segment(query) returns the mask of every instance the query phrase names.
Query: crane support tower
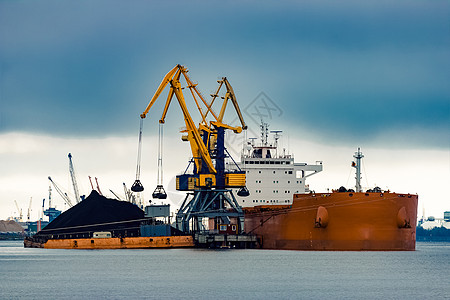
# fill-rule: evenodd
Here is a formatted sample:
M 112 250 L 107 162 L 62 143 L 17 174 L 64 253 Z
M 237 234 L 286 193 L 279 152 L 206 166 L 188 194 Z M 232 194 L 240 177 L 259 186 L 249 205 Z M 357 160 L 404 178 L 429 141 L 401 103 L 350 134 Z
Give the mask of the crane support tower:
M 168 96 L 159 123 L 163 125 L 174 95 L 181 109 L 186 127 L 182 131 L 182 140 L 189 142 L 192 153 L 192 158 L 189 164 L 193 163 L 193 171 L 188 173 L 186 168 L 185 173 L 176 177 L 176 190 L 188 192 L 177 214 L 176 219 L 177 228 L 187 233 L 198 234 L 217 231 L 232 226 L 234 235 L 242 233 L 244 221 L 242 208 L 238 205 L 231 188 L 239 188 L 238 194 L 247 197 L 249 193 L 246 187 L 246 179 L 245 172 L 237 168 L 237 171 L 230 171 L 225 169 L 225 159 L 230 157 L 225 147 L 225 130 L 230 130 L 237 134 L 247 129 L 232 87 L 226 77 L 218 81 L 219 85 L 210 102 L 206 101 L 197 88 L 197 84 L 190 79 L 187 68 L 181 65 L 177 65 L 167 73 L 144 111 L 140 116 L 142 121 L 146 116 L 165 88 L 169 86 Z M 183 90 L 188 90 L 199 113 L 201 121 L 197 126 L 194 122 L 188 109 Z M 223 121 L 228 102 L 233 104 L 241 126 L 231 126 Z M 214 113 L 213 106 L 217 99 L 223 99 L 219 114 Z M 218 96 L 222 86 L 226 89 L 224 96 Z M 212 116 L 212 120 L 208 122 L 208 115 Z
M 51 222 L 58 217 L 61 213 L 61 211 L 56 209 L 55 207 L 52 207 L 52 196 L 51 194 L 52 190 L 50 184 L 49 187 L 49 195 L 48 200 L 49 198 L 48 204 L 49 202 L 49 208 L 43 212 L 45 216 L 48 216 L 49 220 L 49 222 Z

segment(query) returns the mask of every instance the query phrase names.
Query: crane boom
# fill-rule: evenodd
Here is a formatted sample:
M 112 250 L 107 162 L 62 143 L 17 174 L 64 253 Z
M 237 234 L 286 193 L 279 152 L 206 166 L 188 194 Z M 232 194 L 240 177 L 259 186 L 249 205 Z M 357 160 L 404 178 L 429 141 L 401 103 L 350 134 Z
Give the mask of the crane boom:
M 90 183 L 92 191 L 93 190 L 95 190 L 93 184 L 92 183 L 91 176 L 88 176 Z
M 56 184 L 51 178 L 50 175 L 48 178 L 49 180 L 52 184 L 56 190 L 66 203 L 69 207 L 73 207 L 73 205 L 70 199 Z
M 45 201 L 45 197 L 43 200 L 41 214 L 40 219 L 42 222 L 43 218 L 44 212 Z
M 49 205 L 49 209 L 52 208 L 51 193 L 52 190 L 50 184 L 49 186 L 49 191 L 48 189 L 49 193 L 49 202 L 48 200 Z
M 198 170 L 202 170 L 202 163 L 205 163 L 208 169 L 211 174 L 218 174 L 212 160 L 210 153 L 211 149 L 208 149 L 209 143 L 205 143 L 201 135 L 201 130 L 210 134 L 215 131 L 213 127 L 218 128 L 230 129 L 238 133 L 247 128 L 244 121 L 235 97 L 234 92 L 226 77 L 219 81 L 220 85 L 211 103 L 208 103 L 203 97 L 187 74 L 188 70 L 183 66 L 177 65 L 170 71 L 166 75 L 144 111 L 141 115 L 141 119 L 145 118 L 149 111 L 165 88 L 170 84 L 170 89 L 161 119 L 158 121 L 165 124 L 165 118 L 173 96 L 175 94 L 183 114 L 186 127 L 187 139 L 190 143 L 195 165 Z M 190 90 L 200 114 L 202 118 L 202 122 L 197 128 L 188 110 L 182 90 L 180 79 L 181 75 L 183 75 Z M 233 127 L 222 122 L 223 116 L 228 99 L 231 99 L 242 126 Z M 215 97 L 217 97 L 220 88 L 224 83 L 227 89 L 226 99 L 222 106 L 221 113 L 218 117 L 212 109 Z M 203 112 L 195 96 L 196 94 L 206 106 L 206 113 Z M 208 124 L 206 118 L 209 111 L 214 116 L 215 121 Z
M 201 161 L 199 155 L 205 162 L 210 172 L 214 174 L 217 172 L 214 166 L 208 150 L 202 139 L 199 132 L 188 111 L 184 97 L 181 91 L 181 83 L 171 81 L 171 86 L 177 98 L 183 113 L 186 126 L 186 129 L 188 133 L 188 140 L 190 141 L 191 147 L 192 152 L 197 169 L 201 169 Z
M 118 199 L 116 200 L 122 201 L 124 200 L 120 198 L 114 191 L 110 189 L 110 192 Z
M 159 96 L 164 89 L 168 84 L 175 73 L 175 72 L 182 66 L 178 65 L 175 67 L 170 71 L 169 71 L 163 79 L 157 90 L 152 98 L 144 111 L 141 115 L 141 118 L 145 118 L 150 109 L 156 101 Z M 168 103 L 170 103 L 170 101 L 168 98 Z M 166 111 L 168 107 L 164 109 Z M 167 104 L 166 102 L 166 106 L 168 106 Z M 170 99 L 172 98 L 171 96 Z
M 167 85 L 170 83 L 170 89 L 169 93 L 162 116 L 159 122 L 161 123 L 165 123 L 165 118 L 173 96 L 175 95 L 182 110 L 188 134 L 188 140 L 190 141 L 192 153 L 195 160 L 196 167 L 201 168 L 200 155 L 206 163 L 211 173 L 216 173 L 216 172 L 208 152 L 192 119 L 188 111 L 181 89 L 181 84 L 179 80 L 182 74 L 186 74 L 187 69 L 181 65 L 177 65 L 170 71 L 166 75 L 152 98 L 144 111 L 141 115 L 141 119 L 144 119 L 153 105 Z M 204 123 L 206 123 L 204 116 L 202 115 Z M 194 86 L 191 82 L 191 86 L 194 87 Z
M 125 197 L 126 201 L 131 202 L 129 197 L 128 194 L 128 190 L 125 183 L 123 183 L 124 193 L 125 191 Z
M 247 129 L 247 125 L 246 125 L 244 120 L 240 109 L 238 103 L 233 89 L 231 85 L 226 77 L 223 77 L 222 79 L 225 84 L 227 91 L 226 97 L 229 97 L 231 100 L 235 109 L 236 113 L 237 113 L 242 126 L 242 129 L 246 130 Z M 221 112 L 221 116 L 219 120 L 221 123 L 222 121 L 223 115 Z
M 20 209 L 18 204 L 16 200 L 14 200 L 15 204 L 19 214 L 19 221 L 22 222 L 23 215 L 22 214 L 22 209 Z
M 78 187 L 76 179 L 74 167 L 73 166 L 72 157 L 71 153 L 68 154 L 69 162 L 69 169 L 73 185 L 73 186 L 75 197 L 76 204 L 80 202 L 80 196 Z
M 18 213 L 20 213 L 20 209 L 16 200 L 14 200 L 16 207 L 18 211 Z
M 31 215 L 32 198 L 33 197 L 30 197 L 29 208 L 28 206 L 27 220 L 30 221 Z
M 98 191 L 100 195 L 103 195 L 100 189 L 97 177 L 95 177 L 95 179 L 97 187 L 97 191 Z

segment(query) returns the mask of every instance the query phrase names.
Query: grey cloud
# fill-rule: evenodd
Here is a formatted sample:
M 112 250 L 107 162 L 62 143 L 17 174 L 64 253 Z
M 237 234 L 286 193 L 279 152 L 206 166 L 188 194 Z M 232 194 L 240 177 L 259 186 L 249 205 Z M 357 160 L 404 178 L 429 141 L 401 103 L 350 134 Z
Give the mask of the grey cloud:
M 31 4 L 4 2 L 0 4 L 0 36 L 2 43 L 0 50 L 0 119 L 0 133 L 17 130 L 47 132 L 57 135 L 97 136 L 135 133 L 138 115 L 146 105 L 165 73 L 177 63 L 186 64 L 205 95 L 215 88 L 215 78 L 227 75 L 244 105 L 262 91 L 274 98 L 285 111 L 284 120 L 328 138 L 335 136 L 337 130 L 347 140 L 364 133 L 368 138 L 375 137 L 387 129 L 408 128 L 413 120 L 415 125 L 428 131 L 449 134 L 449 109 L 450 91 L 447 83 L 450 76 L 450 37 L 447 18 L 450 10 L 447 2 L 388 1 L 366 2 L 357 1 L 285 2 L 276 5 L 251 2 L 205 3 L 199 1 L 193 4 L 136 2 L 130 5 L 119 1 L 76 2 L 43 1 Z M 430 142 L 434 145 L 446 145 L 434 137 Z

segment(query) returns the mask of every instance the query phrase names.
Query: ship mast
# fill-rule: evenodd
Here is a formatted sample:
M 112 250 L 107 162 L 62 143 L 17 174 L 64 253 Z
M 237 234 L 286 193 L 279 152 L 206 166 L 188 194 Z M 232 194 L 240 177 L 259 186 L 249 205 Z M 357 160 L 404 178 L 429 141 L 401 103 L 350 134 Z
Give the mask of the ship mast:
M 264 123 L 261 119 L 261 126 L 260 124 L 261 134 L 261 138 L 262 146 L 267 146 L 268 142 L 268 128 L 269 124 L 268 123 Z
M 280 133 L 282 133 L 282 131 L 280 130 L 274 130 L 270 131 L 270 133 L 274 133 L 275 134 L 274 138 L 275 142 L 274 144 L 275 148 L 275 157 L 279 158 L 278 157 L 278 141 L 280 137 Z
M 356 175 L 355 180 L 356 178 L 356 183 L 355 188 L 356 192 L 360 192 L 362 191 L 361 184 L 361 160 L 364 156 L 360 150 L 360 148 L 359 147 L 357 153 L 356 151 L 353 157 L 356 159 L 356 163 L 354 160 L 352 163 L 352 168 L 353 166 L 356 170 Z

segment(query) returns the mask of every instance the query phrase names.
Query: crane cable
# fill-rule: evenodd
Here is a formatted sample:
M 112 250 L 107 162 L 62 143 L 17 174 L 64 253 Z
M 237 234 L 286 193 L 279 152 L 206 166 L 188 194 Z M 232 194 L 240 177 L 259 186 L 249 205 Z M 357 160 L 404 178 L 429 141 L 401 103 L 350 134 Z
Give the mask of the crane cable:
M 152 192 L 152 197 L 156 199 L 166 199 L 167 195 L 164 189 L 163 184 L 163 170 L 162 163 L 163 141 L 163 123 L 159 123 L 158 140 L 158 151 L 157 172 L 157 186 L 153 193 Z
M 157 185 L 162 185 L 163 183 L 163 174 L 162 161 L 163 141 L 163 123 L 159 123 L 159 127 L 158 146 L 158 164 L 157 169 L 158 167 L 157 181 Z
M 138 152 L 137 161 L 136 176 L 136 180 L 139 180 L 140 178 L 140 171 L 141 157 L 142 139 L 143 124 L 143 120 L 141 117 L 140 122 L 140 127 L 138 145 Z
M 141 156 L 142 140 L 143 122 L 143 118 L 141 118 L 140 121 L 139 142 L 138 140 L 138 155 L 137 160 L 136 175 L 136 179 L 131 188 L 132 191 L 135 192 L 142 192 L 144 189 L 140 181 L 140 172 Z

